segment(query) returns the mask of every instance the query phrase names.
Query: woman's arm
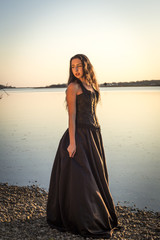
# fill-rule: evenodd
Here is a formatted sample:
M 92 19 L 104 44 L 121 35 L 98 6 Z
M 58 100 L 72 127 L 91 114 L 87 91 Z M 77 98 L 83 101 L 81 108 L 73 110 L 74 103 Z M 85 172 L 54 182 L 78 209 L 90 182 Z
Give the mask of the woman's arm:
M 67 96 L 66 96 L 68 108 L 69 122 L 69 138 L 70 142 L 68 148 L 67 148 L 70 157 L 74 157 L 74 155 L 76 151 L 75 131 L 76 113 L 76 95 L 78 88 L 77 84 L 75 83 L 70 83 L 67 89 Z

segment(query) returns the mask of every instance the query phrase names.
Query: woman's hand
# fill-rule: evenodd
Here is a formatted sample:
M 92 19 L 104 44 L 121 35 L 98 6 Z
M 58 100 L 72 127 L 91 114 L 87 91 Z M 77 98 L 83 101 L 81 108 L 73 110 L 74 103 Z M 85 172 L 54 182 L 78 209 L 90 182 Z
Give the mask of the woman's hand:
M 70 144 L 67 149 L 67 150 L 69 153 L 69 157 L 74 157 L 74 156 L 76 152 L 76 144 Z

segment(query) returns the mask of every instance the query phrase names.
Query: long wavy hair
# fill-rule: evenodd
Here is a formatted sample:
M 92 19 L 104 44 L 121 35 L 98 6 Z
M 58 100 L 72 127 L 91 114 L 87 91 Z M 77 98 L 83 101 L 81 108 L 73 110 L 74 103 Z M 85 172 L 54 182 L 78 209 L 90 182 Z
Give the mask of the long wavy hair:
M 91 85 L 99 92 L 99 88 L 98 84 L 94 71 L 94 69 L 90 61 L 86 55 L 82 54 L 78 54 L 74 55 L 70 60 L 69 75 L 68 83 L 66 84 L 68 85 L 72 82 L 74 82 L 78 79 L 73 75 L 71 63 L 73 59 L 77 59 L 77 58 L 81 60 L 82 64 L 84 77 L 86 82 L 87 83 Z
M 88 83 L 92 85 L 97 92 L 96 93 L 97 98 L 97 102 L 101 99 L 100 97 L 100 93 L 98 84 L 94 71 L 93 67 L 88 57 L 83 54 L 75 54 L 70 60 L 69 74 L 69 78 L 68 81 L 67 86 L 72 82 L 77 82 L 78 78 L 77 78 L 73 75 L 72 68 L 71 64 L 73 59 L 77 59 L 77 58 L 81 60 L 83 69 L 83 75 L 85 79 L 86 83 Z M 68 109 L 67 100 L 67 98 L 65 98 L 66 105 L 66 109 Z M 67 92 L 67 89 L 66 90 Z

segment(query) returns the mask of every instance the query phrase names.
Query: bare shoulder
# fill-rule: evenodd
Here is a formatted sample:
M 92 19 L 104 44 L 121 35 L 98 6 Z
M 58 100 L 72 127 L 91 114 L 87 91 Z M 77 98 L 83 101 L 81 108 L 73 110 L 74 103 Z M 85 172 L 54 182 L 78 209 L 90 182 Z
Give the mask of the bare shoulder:
M 67 88 L 67 94 L 76 94 L 79 89 L 79 84 L 75 82 L 73 82 L 69 84 Z

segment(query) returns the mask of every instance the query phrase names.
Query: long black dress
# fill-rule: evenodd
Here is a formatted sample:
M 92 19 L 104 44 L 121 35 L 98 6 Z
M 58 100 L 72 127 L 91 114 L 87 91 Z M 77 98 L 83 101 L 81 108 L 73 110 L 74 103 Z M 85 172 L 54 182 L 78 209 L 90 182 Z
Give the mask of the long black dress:
M 67 231 L 79 234 L 85 237 L 90 237 L 94 238 L 103 237 L 109 238 L 113 230 L 117 225 L 117 217 L 112 197 L 109 189 L 108 176 L 104 151 L 100 128 L 95 112 L 98 96 L 98 91 L 91 92 L 84 87 L 80 80 L 77 80 L 82 89 L 83 93 L 76 96 L 76 153 L 73 158 L 69 157 L 69 154 L 67 150 L 69 143 L 69 133 L 68 128 L 60 140 L 59 146 L 55 158 L 51 175 L 49 190 L 47 208 L 47 222 L 52 228 L 56 228 L 62 231 Z

